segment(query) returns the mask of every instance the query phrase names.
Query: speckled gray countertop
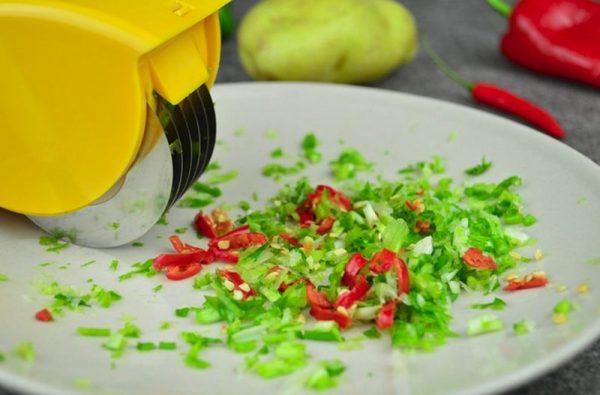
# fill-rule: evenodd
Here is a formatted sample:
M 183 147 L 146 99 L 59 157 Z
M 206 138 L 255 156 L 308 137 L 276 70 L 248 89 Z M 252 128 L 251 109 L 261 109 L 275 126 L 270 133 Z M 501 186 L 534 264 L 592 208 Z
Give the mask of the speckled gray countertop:
M 487 7 L 484 0 L 402 0 L 415 16 L 421 32 L 425 32 L 438 51 L 452 66 L 469 79 L 493 82 L 510 89 L 524 97 L 531 98 L 554 114 L 568 134 L 565 143 L 600 164 L 600 91 L 585 86 L 556 79 L 539 76 L 517 67 L 502 57 L 498 49 L 498 42 L 506 27 L 506 22 Z M 505 395 L 525 394 L 529 395 L 564 394 L 600 394 L 600 340 L 582 353 L 556 370 L 536 380 Z M 433 97 L 475 107 L 463 90 L 441 74 L 423 53 L 419 53 L 414 61 L 396 71 L 386 78 L 372 85 L 379 88 Z M 235 39 L 224 42 L 219 82 L 233 82 L 250 80 L 239 63 Z M 258 0 L 238 0 L 233 3 L 237 20 Z M 4 391 L 0 388 L 0 395 L 15 395 Z

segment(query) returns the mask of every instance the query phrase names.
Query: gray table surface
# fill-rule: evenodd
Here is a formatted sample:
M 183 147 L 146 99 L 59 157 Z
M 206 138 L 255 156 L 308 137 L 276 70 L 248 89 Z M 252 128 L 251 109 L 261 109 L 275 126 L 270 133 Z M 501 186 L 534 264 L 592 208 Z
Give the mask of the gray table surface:
M 568 134 L 565 143 L 600 164 L 600 92 L 585 86 L 561 80 L 539 76 L 517 67 L 502 57 L 498 49 L 498 42 L 506 27 L 506 21 L 488 9 L 484 0 L 405 0 L 403 2 L 415 15 L 421 32 L 425 32 L 437 50 L 452 66 L 469 79 L 497 83 L 525 97 L 531 98 L 554 114 Z M 526 394 L 530 395 L 553 394 L 600 394 L 600 340 L 572 360 L 550 373 L 504 395 Z M 413 61 L 372 86 L 380 88 L 433 97 L 475 107 L 463 90 L 441 74 L 421 51 Z M 250 81 L 249 77 L 244 71 L 238 59 L 235 39 L 229 39 L 223 46 L 219 82 Z M 238 0 L 233 3 L 237 21 L 257 0 Z M 15 395 L 5 391 L 0 388 L 0 395 Z

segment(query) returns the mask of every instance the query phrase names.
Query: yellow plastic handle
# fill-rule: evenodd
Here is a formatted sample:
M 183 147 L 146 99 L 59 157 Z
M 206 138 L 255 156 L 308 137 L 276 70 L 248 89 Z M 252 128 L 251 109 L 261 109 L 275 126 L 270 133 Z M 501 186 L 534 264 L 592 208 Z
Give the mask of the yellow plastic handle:
M 220 51 L 220 37 L 217 10 L 229 0 L 190 0 L 184 1 L 146 0 L 77 0 L 73 1 L 0 1 L 0 109 L 0 207 L 30 215 L 55 215 L 73 211 L 90 204 L 103 195 L 127 170 L 135 158 L 144 134 L 146 102 L 152 102 L 152 91 L 156 92 L 175 105 L 205 82 L 211 86 L 216 76 Z

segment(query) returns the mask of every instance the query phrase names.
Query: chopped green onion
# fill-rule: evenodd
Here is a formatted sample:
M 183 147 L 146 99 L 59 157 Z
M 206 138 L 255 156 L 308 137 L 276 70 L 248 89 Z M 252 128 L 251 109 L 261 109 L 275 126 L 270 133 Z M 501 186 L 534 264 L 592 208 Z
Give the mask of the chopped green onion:
M 488 161 L 485 157 L 483 157 L 480 164 L 477 165 L 472 167 L 465 170 L 465 174 L 469 175 L 474 176 L 480 175 L 486 172 L 492 165 L 492 163 Z
M 566 314 L 572 312 L 574 309 L 573 303 L 570 300 L 566 299 L 562 299 L 555 305 L 553 311 L 557 314 Z
M 174 350 L 177 348 L 177 344 L 173 342 L 159 342 L 158 348 L 161 350 Z
M 486 303 L 476 304 L 472 304 L 470 307 L 473 309 L 486 309 L 499 310 L 503 310 L 506 306 L 508 304 L 501 299 L 496 297 L 492 302 Z
M 156 350 L 157 348 L 156 344 L 155 344 L 151 342 L 138 342 L 136 346 L 136 348 L 140 351 L 149 351 Z
M 14 355 L 25 362 L 30 363 L 34 362 L 36 358 L 36 352 L 34 346 L 32 342 L 21 342 L 14 347 L 13 352 Z
M 533 324 L 526 320 L 522 320 L 513 324 L 513 330 L 515 334 L 519 336 L 524 335 L 530 333 L 533 329 Z
M 4 274 L 0 273 L 0 282 L 4 282 L 9 280 L 9 276 Z
M 82 336 L 95 337 L 110 337 L 112 332 L 110 328 L 85 327 L 78 327 L 77 329 L 77 333 Z
M 502 320 L 494 315 L 489 314 L 481 316 L 468 320 L 468 325 L 467 334 L 470 336 L 474 336 L 489 333 L 496 332 L 504 330 L 504 324 Z

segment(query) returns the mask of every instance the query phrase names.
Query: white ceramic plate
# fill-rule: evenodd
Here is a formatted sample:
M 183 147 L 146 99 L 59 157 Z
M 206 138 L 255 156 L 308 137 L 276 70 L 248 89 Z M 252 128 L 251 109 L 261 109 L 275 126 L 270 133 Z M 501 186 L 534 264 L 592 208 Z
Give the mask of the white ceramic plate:
M 340 138 L 376 162 L 379 173 L 391 177 L 406 164 L 439 155 L 446 159 L 449 174 L 460 179 L 463 169 L 477 163 L 483 154 L 495 164 L 482 178 L 496 181 L 516 173 L 526 180 L 520 190 L 528 208 L 540 221 L 530 230 L 548 257 L 520 268 L 523 273 L 543 268 L 554 284 L 564 284 L 569 290 L 562 295 L 553 287 L 501 295 L 510 306 L 498 314 L 505 319 L 508 331 L 473 338 L 459 337 L 434 352 L 406 355 L 390 348 L 387 339 L 368 343 L 361 351 L 342 352 L 330 344 L 310 344 L 310 351 L 315 357 L 338 356 L 348 363 L 348 370 L 337 394 L 464 394 L 496 392 L 518 385 L 555 367 L 589 345 L 600 332 L 600 267 L 585 262 L 600 254 L 600 170 L 594 163 L 566 146 L 522 125 L 482 112 L 431 99 L 364 88 L 303 84 L 234 84 L 217 86 L 213 92 L 218 114 L 220 140 L 215 157 L 225 168 L 240 171 L 238 180 L 224 185 L 224 201 L 235 203 L 257 191 L 263 199 L 279 188 L 276 182 L 260 176 L 260 170 L 276 146 L 295 156 L 300 139 L 309 131 L 315 131 L 322 142 L 323 164 L 307 171 L 314 181 L 327 181 L 327 162 L 341 151 Z M 182 329 L 207 330 L 194 325 L 192 320 L 173 317 L 175 307 L 201 304 L 202 294 L 192 289 L 189 282 L 169 283 L 161 277 L 137 278 L 119 284 L 107 265 L 115 258 L 121 261 L 120 273 L 129 270 L 129 264 L 153 256 L 168 249 L 166 237 L 176 228 L 189 225 L 194 210 L 175 209 L 169 214 L 169 226 L 157 225 L 142 240 L 146 247 L 99 250 L 71 247 L 58 254 L 46 252 L 38 243 L 39 231 L 22 216 L 0 211 L 0 271 L 11 279 L 0 284 L 0 351 L 8 352 L 8 359 L 0 367 L 0 385 L 32 393 L 66 394 L 79 392 L 73 386 L 74 379 L 87 378 L 92 384 L 90 392 L 100 394 L 227 394 L 300 393 L 303 373 L 267 382 L 242 371 L 243 357 L 224 350 L 209 350 L 202 356 L 213 363 L 213 367 L 203 371 L 190 370 L 181 363 L 182 341 L 176 337 Z M 49 325 L 33 321 L 33 313 L 49 302 L 32 284 L 45 276 L 55 278 L 61 283 L 87 287 L 85 280 L 91 277 L 100 285 L 118 290 L 124 298 L 111 309 L 93 308 L 83 315 L 72 313 Z M 75 335 L 77 326 L 117 326 L 125 313 L 133 316 L 144 332 L 143 340 L 177 340 L 181 347 L 176 352 L 156 351 L 144 354 L 131 349 L 111 368 L 110 355 L 100 347 L 101 341 Z M 568 296 L 580 306 L 566 325 L 558 326 L 552 322 L 552 308 L 559 299 Z M 479 313 L 466 308 L 473 301 L 490 300 L 480 295 L 467 295 L 454 305 L 454 328 L 464 334 L 465 318 Z M 18 342 L 32 340 L 39 356 L 33 365 L 23 364 L 10 355 L 9 350 Z M 519 338 L 510 331 L 511 324 L 526 317 L 536 322 L 536 332 Z M 582 281 L 589 281 L 589 294 L 580 296 L 574 291 Z M 171 330 L 159 331 L 159 323 L 168 320 L 174 323 Z M 265 138 L 267 128 L 278 132 L 277 139 Z M 156 293 L 151 288 L 164 282 L 163 291 Z M 82 268 L 80 264 L 95 259 L 95 264 Z M 56 262 L 48 267 L 39 267 L 41 262 Z M 195 240 L 190 231 L 183 239 Z M 243 136 L 233 131 L 243 127 Z M 68 270 L 57 268 L 69 262 Z

